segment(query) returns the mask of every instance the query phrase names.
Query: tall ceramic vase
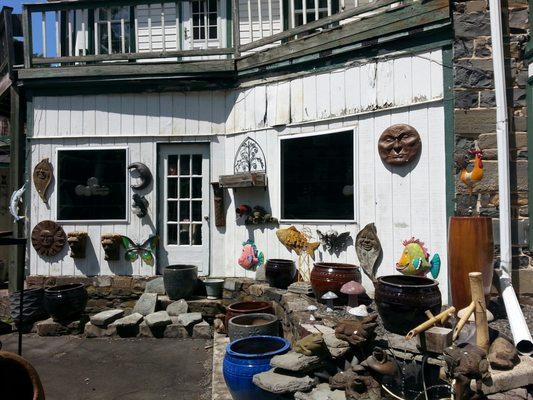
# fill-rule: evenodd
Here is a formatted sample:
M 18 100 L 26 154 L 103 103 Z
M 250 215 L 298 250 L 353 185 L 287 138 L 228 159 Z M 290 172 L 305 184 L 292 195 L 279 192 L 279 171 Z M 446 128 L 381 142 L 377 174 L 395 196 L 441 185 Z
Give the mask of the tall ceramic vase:
M 468 275 L 471 272 L 481 272 L 483 275 L 483 283 L 485 296 L 489 296 L 493 274 L 493 261 L 494 249 L 492 229 L 492 222 L 490 217 L 451 217 L 449 227 L 448 254 L 450 277 L 450 282 L 453 306 L 458 310 L 468 306 L 471 302 L 470 286 Z

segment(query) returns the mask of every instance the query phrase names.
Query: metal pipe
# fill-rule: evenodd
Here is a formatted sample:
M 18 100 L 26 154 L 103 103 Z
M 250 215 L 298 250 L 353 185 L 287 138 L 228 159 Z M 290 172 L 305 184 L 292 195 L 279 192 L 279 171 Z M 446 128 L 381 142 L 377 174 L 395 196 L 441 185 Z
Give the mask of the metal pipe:
M 533 350 L 533 341 L 513 287 L 511 278 L 512 260 L 510 193 L 508 112 L 507 103 L 503 43 L 503 33 L 501 15 L 501 5 L 499 0 L 489 0 L 491 32 L 493 52 L 493 61 L 496 102 L 496 116 L 497 120 L 496 128 L 498 164 L 499 208 L 500 230 L 500 270 L 499 275 L 501 295 L 503 299 L 515 345 L 518 351 L 523 354 L 531 354 Z

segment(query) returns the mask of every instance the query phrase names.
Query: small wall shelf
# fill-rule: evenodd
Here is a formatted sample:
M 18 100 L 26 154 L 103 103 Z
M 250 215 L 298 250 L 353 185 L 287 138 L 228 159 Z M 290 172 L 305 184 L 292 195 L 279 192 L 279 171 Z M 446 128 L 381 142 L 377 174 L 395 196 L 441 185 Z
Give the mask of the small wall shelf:
M 221 188 L 234 188 L 257 187 L 261 187 L 266 188 L 268 184 L 267 176 L 265 172 L 247 172 L 243 173 L 239 173 L 231 175 L 224 175 L 219 177 L 219 183 Z

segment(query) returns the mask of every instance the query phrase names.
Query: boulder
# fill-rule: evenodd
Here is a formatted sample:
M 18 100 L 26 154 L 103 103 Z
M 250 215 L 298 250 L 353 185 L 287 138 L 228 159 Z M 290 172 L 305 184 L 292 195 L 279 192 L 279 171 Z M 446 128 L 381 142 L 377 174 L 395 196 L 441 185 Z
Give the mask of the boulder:
M 116 335 L 116 327 L 112 324 L 107 327 L 103 327 L 95 325 L 88 321 L 85 326 L 84 333 L 87 338 L 108 337 Z
M 170 317 L 166 311 L 160 311 L 149 314 L 145 317 L 145 321 L 148 326 L 152 329 L 156 328 L 163 327 L 172 323 Z
M 133 313 L 138 313 L 144 316 L 155 312 L 156 307 L 157 303 L 157 293 L 143 293 L 139 299 L 134 306 Z
M 165 338 L 185 338 L 189 337 L 188 331 L 186 330 L 184 326 L 178 323 L 173 323 L 171 324 L 166 326 L 165 329 L 164 334 L 163 334 Z
M 344 390 L 331 390 L 330 386 L 326 383 L 320 384 L 309 393 L 297 392 L 294 395 L 295 400 L 346 400 L 346 396 Z
M 139 326 L 143 320 L 143 316 L 139 313 L 134 313 L 119 319 L 113 322 L 109 327 L 114 326 L 116 327 L 117 333 L 120 337 L 135 337 L 139 332 Z
M 194 324 L 192 337 L 198 339 L 211 339 L 213 336 L 212 331 L 212 327 L 205 321 L 203 321 L 199 323 L 195 325 Z
M 322 365 L 321 358 L 317 356 L 309 356 L 292 351 L 285 354 L 273 357 L 270 364 L 273 367 L 295 372 L 300 372 L 309 371 L 321 366 Z
M 110 310 L 103 311 L 94 315 L 90 317 L 90 323 L 93 325 L 104 328 L 116 320 L 120 318 L 124 315 L 124 311 L 120 309 L 114 309 Z
M 285 394 L 294 393 L 300 391 L 305 392 L 310 390 L 316 386 L 316 380 L 306 375 L 300 374 L 292 374 L 290 375 L 279 373 L 277 369 L 273 369 L 271 370 L 254 375 L 253 379 L 253 383 L 262 389 L 275 394 Z
M 178 316 L 178 322 L 184 326 L 187 327 L 194 325 L 201 322 L 203 320 L 202 315 L 202 314 L 198 312 L 195 312 L 191 313 L 185 313 Z
M 188 312 L 188 306 L 187 302 L 183 299 L 180 300 L 176 301 L 175 301 L 168 305 L 166 309 L 166 310 L 170 316 L 179 316 L 180 314 L 184 314 Z
M 154 279 L 153 279 L 146 283 L 145 292 L 146 293 L 153 293 L 161 295 L 163 295 L 166 293 L 163 281 L 163 277 L 158 277 Z

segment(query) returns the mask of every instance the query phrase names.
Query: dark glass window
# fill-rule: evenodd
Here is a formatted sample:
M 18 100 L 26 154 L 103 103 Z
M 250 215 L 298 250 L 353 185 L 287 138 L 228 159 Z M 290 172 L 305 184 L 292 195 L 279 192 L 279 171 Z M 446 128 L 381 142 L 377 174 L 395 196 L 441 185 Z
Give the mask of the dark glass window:
M 126 220 L 126 149 L 111 149 L 109 150 L 58 150 L 58 220 Z
M 285 219 L 326 220 L 354 220 L 353 173 L 354 158 L 353 149 L 353 131 L 347 131 L 306 137 L 281 140 L 281 189 L 282 194 L 281 217 Z

